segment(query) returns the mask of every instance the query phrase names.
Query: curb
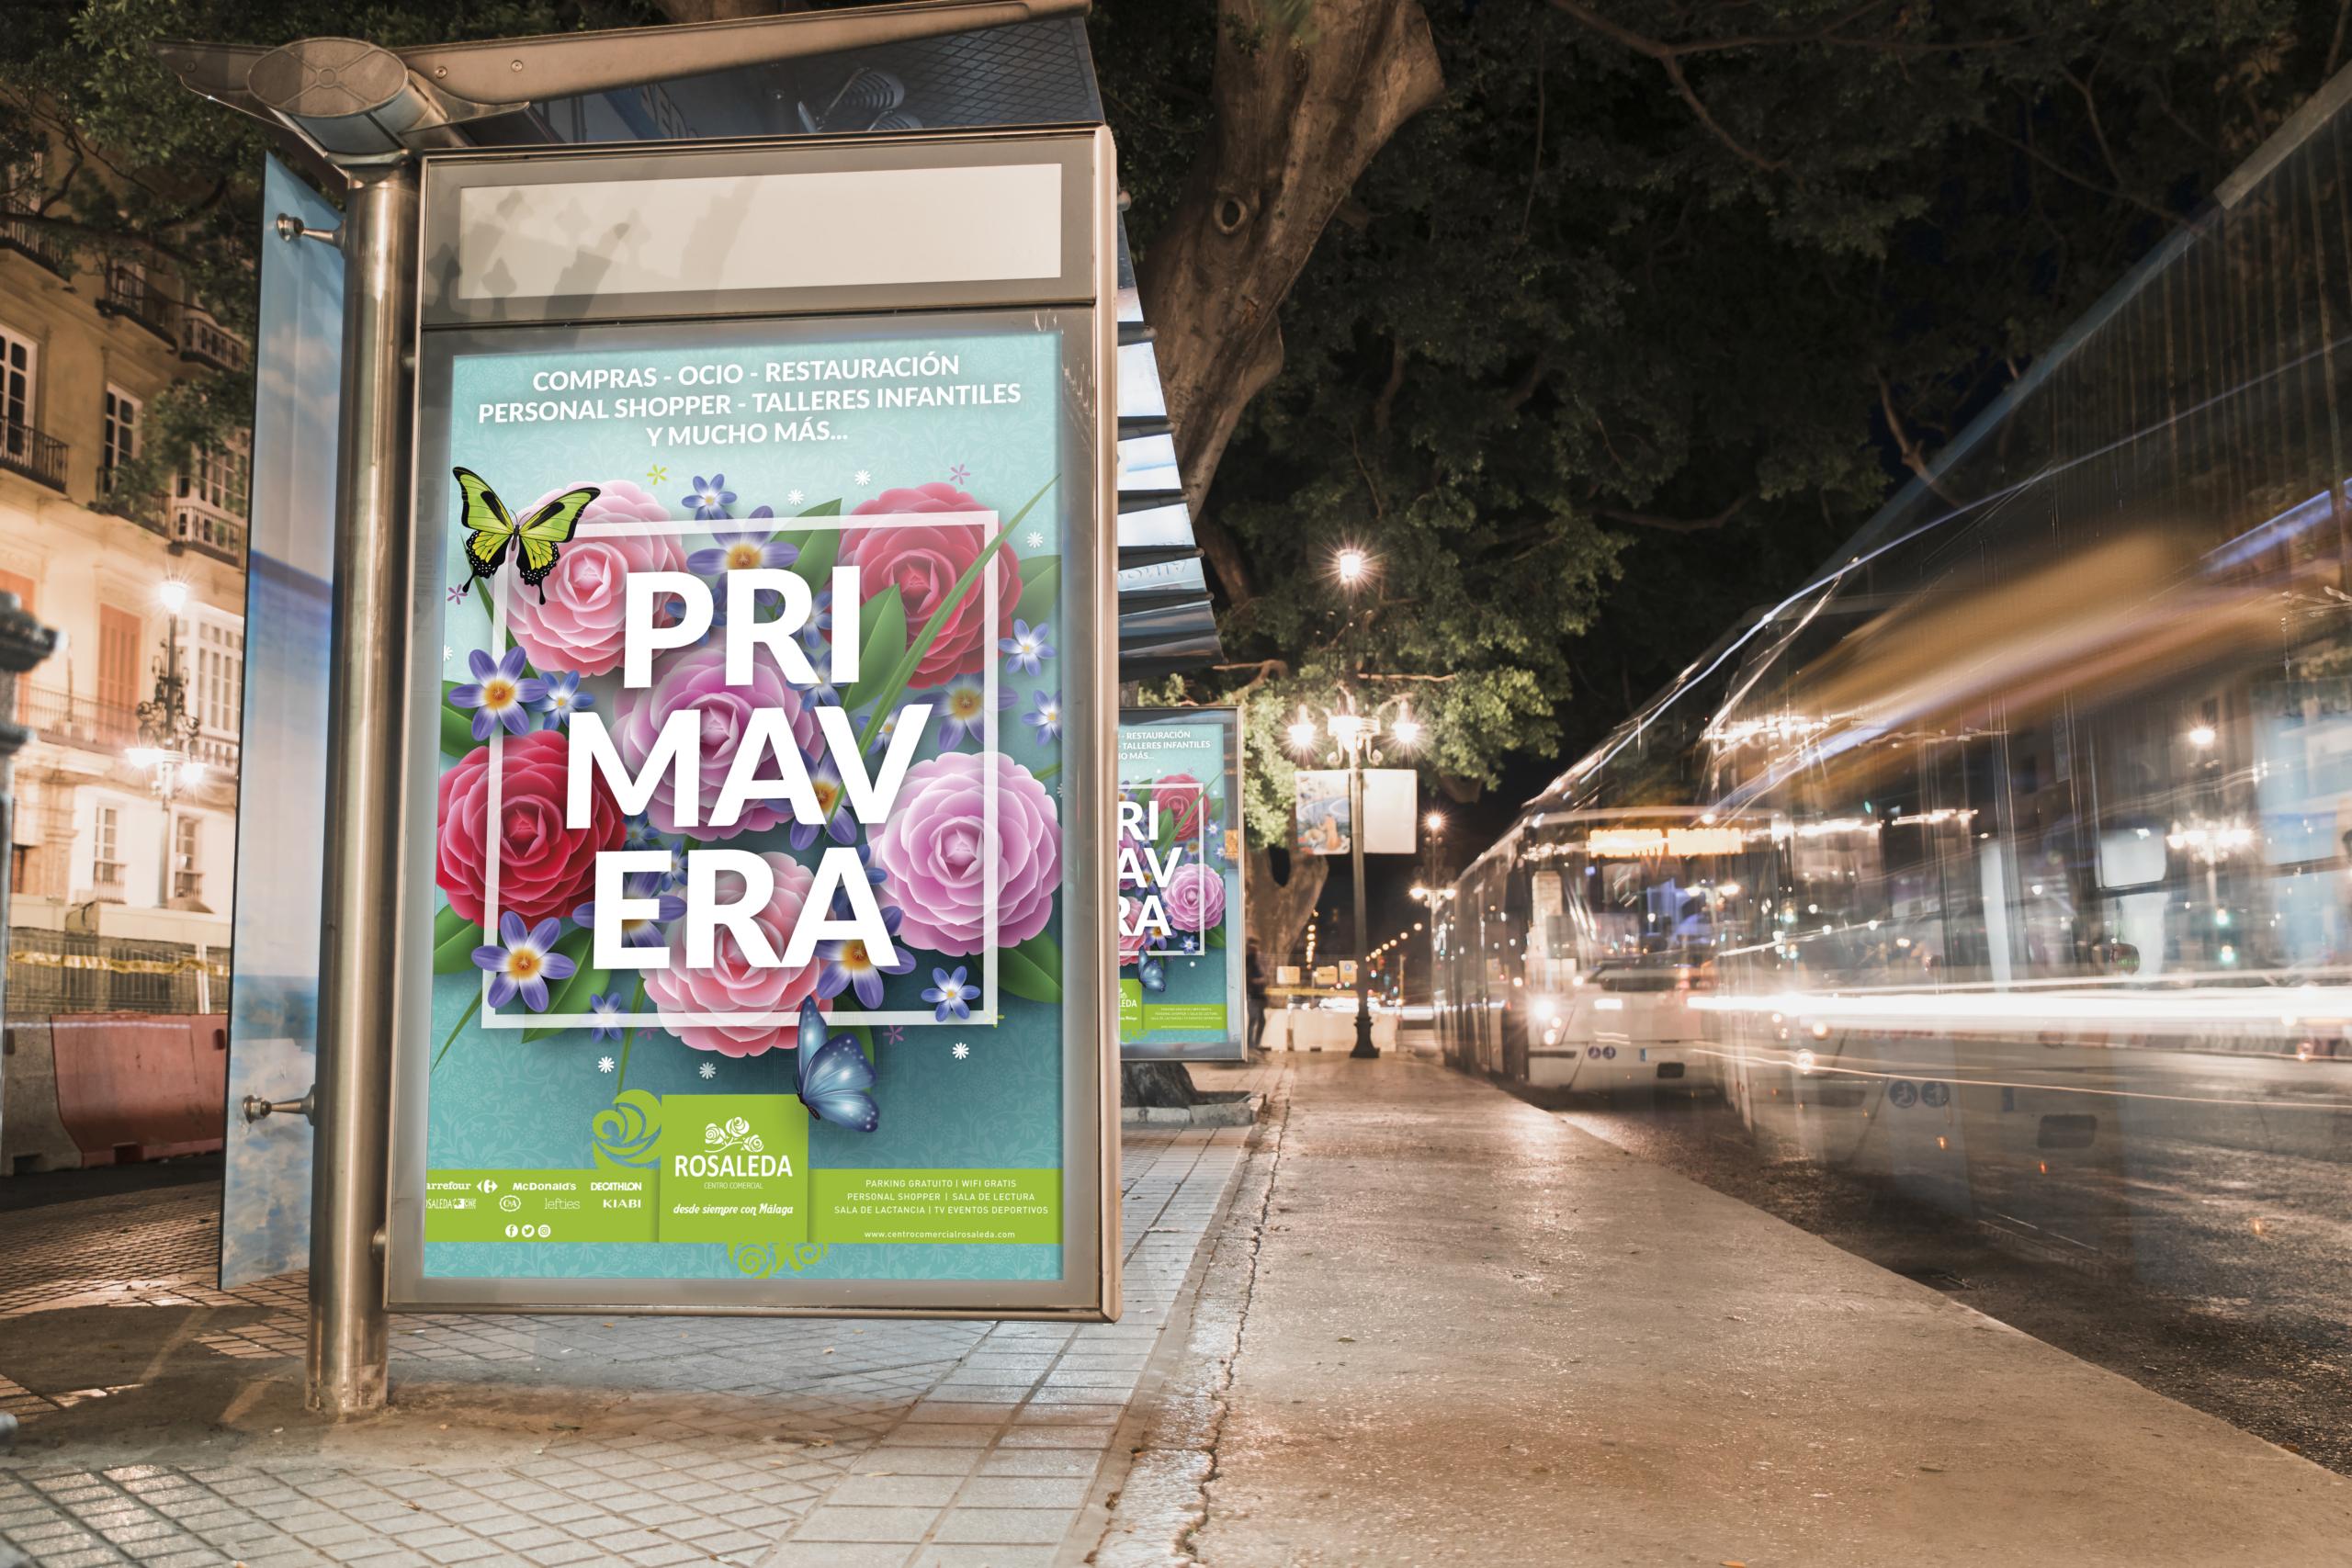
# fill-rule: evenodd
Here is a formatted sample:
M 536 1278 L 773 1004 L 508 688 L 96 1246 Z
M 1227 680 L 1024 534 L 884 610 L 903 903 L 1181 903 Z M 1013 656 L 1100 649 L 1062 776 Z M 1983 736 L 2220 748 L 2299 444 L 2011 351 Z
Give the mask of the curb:
M 1151 1126 L 1207 1128 L 1249 1126 L 1260 1120 L 1266 1100 L 1262 1092 L 1211 1094 L 1191 1107 L 1121 1107 L 1120 1122 L 1123 1127 Z

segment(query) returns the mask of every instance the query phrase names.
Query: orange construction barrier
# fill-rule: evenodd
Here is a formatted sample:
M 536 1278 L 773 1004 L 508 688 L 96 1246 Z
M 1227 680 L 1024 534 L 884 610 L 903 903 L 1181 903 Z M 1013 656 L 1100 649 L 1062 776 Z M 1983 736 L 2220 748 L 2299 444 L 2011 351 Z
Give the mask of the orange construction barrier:
M 123 1163 L 220 1149 L 225 1133 L 228 1021 L 225 1014 L 175 1015 L 113 1013 L 52 1016 L 46 1020 L 54 1055 L 57 1118 L 88 1166 Z

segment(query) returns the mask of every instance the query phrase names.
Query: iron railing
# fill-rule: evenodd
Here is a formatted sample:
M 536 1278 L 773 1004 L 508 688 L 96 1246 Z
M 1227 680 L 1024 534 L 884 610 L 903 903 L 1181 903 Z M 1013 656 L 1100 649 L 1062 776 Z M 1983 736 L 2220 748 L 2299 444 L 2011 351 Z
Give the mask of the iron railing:
M 138 265 L 119 259 L 110 259 L 106 266 L 104 287 L 96 307 L 103 313 L 132 320 L 166 342 L 175 342 L 174 302 Z
M 180 497 L 171 502 L 169 536 L 174 541 L 209 553 L 232 565 L 243 565 L 245 557 L 246 527 L 244 520 L 209 502 L 194 497 Z
M 29 424 L 14 421 L 0 420 L 0 467 L 62 491 L 63 488 L 68 445 Z

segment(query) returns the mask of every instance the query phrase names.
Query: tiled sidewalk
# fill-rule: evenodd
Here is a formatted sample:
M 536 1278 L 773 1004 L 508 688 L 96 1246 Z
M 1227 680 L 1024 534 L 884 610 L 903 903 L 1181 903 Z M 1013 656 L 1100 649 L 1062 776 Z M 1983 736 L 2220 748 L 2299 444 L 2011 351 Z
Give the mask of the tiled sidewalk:
M 369 1422 L 327 1428 L 299 1416 L 304 1289 L 298 1274 L 228 1293 L 206 1286 L 217 1244 L 209 1186 L 121 1195 L 0 1216 L 0 1405 L 26 1423 L 15 1455 L 0 1460 L 0 1565 L 14 1549 L 41 1568 L 141 1562 L 164 1568 L 573 1562 L 1020 1568 L 1082 1559 L 1093 1533 L 1079 1524 L 1089 1498 L 1125 1461 L 1112 1444 L 1244 1153 L 1250 1129 L 1128 1132 L 1124 1142 L 1125 1319 L 1116 1325 L 576 1317 L 403 1317 L 393 1320 L 395 1410 Z

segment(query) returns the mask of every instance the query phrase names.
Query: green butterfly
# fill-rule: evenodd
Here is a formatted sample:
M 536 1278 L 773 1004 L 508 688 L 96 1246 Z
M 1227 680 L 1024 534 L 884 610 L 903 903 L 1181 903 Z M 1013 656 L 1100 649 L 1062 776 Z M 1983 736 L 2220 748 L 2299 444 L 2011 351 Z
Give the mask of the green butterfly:
M 596 487 L 580 487 L 559 495 L 519 524 L 486 481 L 469 469 L 458 466 L 453 471 L 464 500 L 463 525 L 469 531 L 464 550 L 472 572 L 460 594 L 469 592 L 476 580 L 492 577 L 505 559 L 510 546 L 520 540 L 518 568 L 523 582 L 538 590 L 539 604 L 546 604 L 543 583 L 559 558 L 560 546 L 569 542 L 583 511 L 601 492 Z

